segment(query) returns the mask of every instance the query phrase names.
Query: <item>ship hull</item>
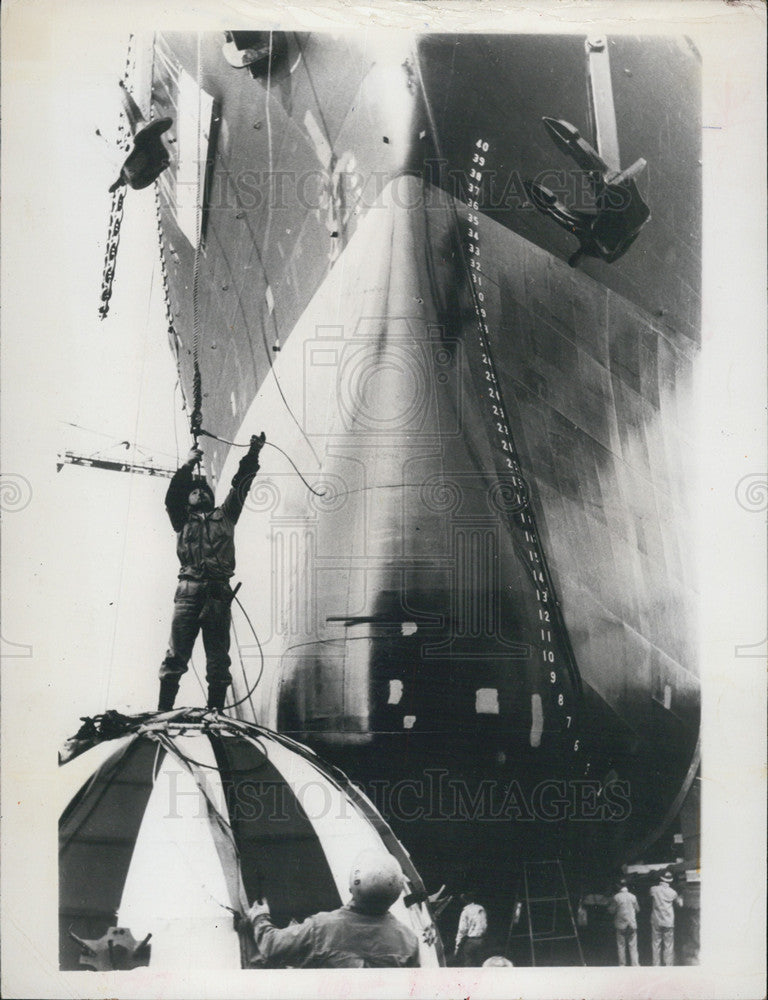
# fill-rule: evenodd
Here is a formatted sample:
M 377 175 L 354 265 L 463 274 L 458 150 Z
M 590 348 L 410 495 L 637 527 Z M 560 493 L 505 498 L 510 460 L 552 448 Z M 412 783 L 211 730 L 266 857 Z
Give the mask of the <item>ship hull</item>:
M 689 519 L 691 398 L 698 348 L 696 233 L 674 234 L 672 200 L 653 202 L 654 237 L 626 263 L 567 268 L 567 236 L 552 233 L 521 196 L 521 179 L 549 154 L 536 130 L 563 85 L 539 88 L 531 53 L 548 51 L 543 40 L 527 40 L 530 81 L 512 59 L 527 51 L 523 40 L 484 39 L 395 41 L 379 52 L 364 48 L 353 38 L 288 36 L 280 58 L 257 80 L 222 66 L 217 38 L 166 35 L 155 43 L 154 111 L 186 121 L 187 144 L 195 126 L 189 79 L 211 99 L 210 121 L 198 118 L 197 215 L 180 206 L 181 157 L 159 187 L 161 238 L 173 325 L 171 337 L 190 404 L 199 373 L 204 429 L 241 442 L 263 427 L 285 454 L 267 451 L 238 530 L 238 570 L 258 641 L 241 637 L 243 671 L 234 684 L 241 714 L 305 739 L 386 800 L 385 812 L 429 880 L 452 866 L 486 876 L 486 889 L 524 857 L 567 856 L 607 867 L 638 851 L 668 825 L 697 769 L 699 702 Z M 682 167 L 671 140 L 666 150 L 645 107 L 628 145 L 653 140 L 677 173 L 660 186 L 680 184 Z M 664 41 L 652 56 L 691 90 L 696 72 L 677 44 Z M 211 442 L 209 472 L 224 489 L 240 456 L 222 442 Z M 685 183 L 694 167 L 696 116 L 686 119 Z M 499 83 L 520 98 L 507 110 L 484 98 Z M 578 117 L 585 101 L 576 87 L 559 115 Z M 576 67 L 584 52 L 571 39 L 557 42 Z M 642 51 L 625 41 L 620 57 L 642 65 Z M 616 94 L 631 111 L 631 91 Z

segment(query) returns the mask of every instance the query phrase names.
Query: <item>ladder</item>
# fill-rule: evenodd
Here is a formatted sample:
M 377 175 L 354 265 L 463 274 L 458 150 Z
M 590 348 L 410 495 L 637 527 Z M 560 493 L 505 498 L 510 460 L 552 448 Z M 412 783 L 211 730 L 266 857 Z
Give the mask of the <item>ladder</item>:
M 513 917 L 507 940 L 507 953 L 514 937 L 527 936 L 529 941 L 531 965 L 586 965 L 584 958 L 563 870 L 560 860 L 523 862 L 523 877 L 524 907 L 527 920 L 527 932 L 513 933 L 517 914 Z

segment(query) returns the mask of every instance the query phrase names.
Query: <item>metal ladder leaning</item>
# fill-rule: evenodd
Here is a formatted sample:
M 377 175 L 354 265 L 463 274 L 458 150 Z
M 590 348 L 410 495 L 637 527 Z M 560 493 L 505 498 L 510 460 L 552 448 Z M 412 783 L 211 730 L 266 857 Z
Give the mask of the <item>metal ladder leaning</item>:
M 555 945 L 557 957 L 562 960 L 546 962 L 550 965 L 586 965 L 583 954 L 561 861 L 523 862 L 523 885 L 525 910 L 527 918 L 531 965 L 537 966 L 537 947 L 547 946 L 551 958 Z M 513 934 L 514 918 L 507 939 L 508 952 L 513 938 L 523 936 Z

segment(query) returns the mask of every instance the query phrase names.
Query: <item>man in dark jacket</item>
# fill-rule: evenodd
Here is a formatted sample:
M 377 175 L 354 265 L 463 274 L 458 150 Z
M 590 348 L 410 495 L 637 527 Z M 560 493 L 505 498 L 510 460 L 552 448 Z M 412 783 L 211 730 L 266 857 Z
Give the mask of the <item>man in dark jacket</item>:
M 167 711 L 173 708 L 181 676 L 185 673 L 198 634 L 201 629 L 206 655 L 206 676 L 208 684 L 208 708 L 222 710 L 231 680 L 229 652 L 232 592 L 229 583 L 235 567 L 234 531 L 251 484 L 259 468 L 258 456 L 265 442 L 264 433 L 251 437 L 251 445 L 232 480 L 232 488 L 220 507 L 214 507 L 214 495 L 207 483 L 193 478 L 193 469 L 203 456 L 197 445 L 189 453 L 187 461 L 173 476 L 165 500 L 166 508 L 177 537 L 177 553 L 180 564 L 179 581 L 174 600 L 174 611 L 168 650 L 160 670 L 160 692 L 158 710 Z
M 415 967 L 419 965 L 419 942 L 414 932 L 388 911 L 403 892 L 404 877 L 398 861 L 385 851 L 368 848 L 359 854 L 350 871 L 350 901 L 336 910 L 314 914 L 301 923 L 278 929 L 272 923 L 267 901 L 257 901 L 251 907 L 248 917 L 253 927 L 253 936 L 260 959 L 270 966 L 301 968 L 358 968 Z

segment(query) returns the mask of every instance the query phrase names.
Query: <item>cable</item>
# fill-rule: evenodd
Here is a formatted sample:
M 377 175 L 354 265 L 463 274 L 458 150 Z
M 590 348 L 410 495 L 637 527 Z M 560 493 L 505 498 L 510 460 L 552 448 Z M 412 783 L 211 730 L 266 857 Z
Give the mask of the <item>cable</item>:
M 206 689 L 203 684 L 194 662 L 194 659 L 191 655 L 189 662 L 193 672 L 197 680 L 200 687 L 202 693 L 205 698 L 206 695 Z
M 282 448 L 270 441 L 265 441 L 264 443 L 274 448 L 285 456 L 299 477 L 310 492 L 319 497 L 326 496 L 325 490 L 321 492 L 314 489 L 305 478 L 291 458 Z M 246 448 L 250 447 L 250 443 L 240 443 L 228 440 L 204 429 L 200 428 L 197 433 L 201 436 L 206 436 L 233 447 L 237 447 Z
M 147 357 L 151 309 L 156 267 L 153 262 L 146 313 L 141 371 L 139 383 L 139 391 L 134 428 L 134 438 L 137 434 L 142 404 Z M 123 531 L 123 540 L 118 581 L 117 595 L 117 605 L 119 609 L 121 600 L 125 567 L 131 506 L 133 497 L 134 476 L 129 476 L 129 482 L 128 499 L 125 524 Z M 104 706 L 106 711 L 109 700 L 114 665 L 115 649 L 119 616 L 117 610 L 114 617 L 105 689 Z M 132 461 L 136 457 L 134 452 Z
M 95 435 L 112 440 L 114 444 L 108 447 L 116 447 L 121 444 L 125 444 L 125 439 L 115 441 L 115 435 L 96 430 L 70 421 L 60 420 L 60 424 L 82 430 Z M 129 441 L 128 443 L 130 447 L 147 455 L 160 455 L 170 458 L 174 458 L 171 453 L 162 451 L 158 449 L 149 449 L 139 445 L 137 442 Z M 109 450 L 106 447 L 100 451 Z M 92 455 L 99 455 L 98 451 Z
M 265 114 L 267 126 L 268 154 L 268 174 L 270 185 L 273 174 L 273 152 L 270 101 L 271 91 L 271 70 L 273 55 L 273 31 L 269 30 L 269 53 L 267 67 L 267 84 L 265 96 Z M 262 260 L 265 255 L 268 247 L 272 218 L 271 198 L 267 205 L 267 218 L 262 245 Z
M 180 379 L 177 378 L 173 391 L 172 412 L 173 410 L 173 425 L 174 441 L 176 449 L 176 463 L 177 469 L 180 465 L 180 455 L 178 441 L 178 427 L 176 401 L 176 392 L 180 387 Z
M 202 378 L 199 353 L 200 339 L 199 300 L 199 277 L 201 246 L 201 220 L 202 208 L 200 201 L 199 178 L 195 209 L 196 239 L 193 270 L 192 302 L 193 308 L 193 336 L 192 349 L 193 371 L 193 409 L 191 417 L 191 428 L 196 444 L 197 436 L 197 429 L 202 418 Z M 197 55 L 196 78 L 198 93 L 197 137 L 197 158 L 200 163 L 201 119 L 202 88 L 201 83 L 201 41 L 199 33 L 197 39 Z
M 243 697 L 229 705 L 225 705 L 225 709 L 232 709 L 242 704 L 245 700 L 249 699 L 261 680 L 265 667 L 265 660 L 262 646 L 251 620 L 239 599 L 236 595 L 234 599 L 243 613 L 255 639 L 258 647 L 261 659 L 260 669 L 256 680 Z M 243 673 L 245 679 L 245 671 L 243 665 Z
M 237 630 L 233 619 L 231 625 L 237 649 L 241 672 L 243 676 L 244 685 L 247 689 L 248 684 L 248 680 L 246 672 Z M 250 705 L 253 718 L 256 719 L 257 715 L 250 691 L 247 695 Z
M 221 768 L 219 764 L 211 764 L 198 760 L 179 748 L 170 735 L 166 734 L 158 734 L 158 742 L 165 747 L 167 752 L 171 753 L 191 771 L 194 766 L 203 770 L 214 771 L 221 775 Z M 252 737 L 252 742 L 262 754 L 264 759 L 259 763 L 243 768 L 228 768 L 228 774 L 233 775 L 252 774 L 262 769 L 269 761 L 269 757 L 265 747 L 256 739 Z M 198 782 L 198 787 L 208 802 L 209 797 L 206 791 Z M 231 830 L 231 825 L 225 818 L 221 817 L 228 830 Z M 218 810 L 214 807 L 215 814 L 220 815 Z

